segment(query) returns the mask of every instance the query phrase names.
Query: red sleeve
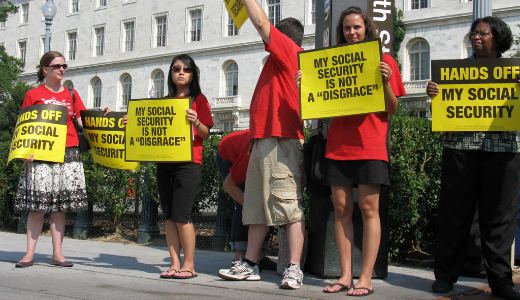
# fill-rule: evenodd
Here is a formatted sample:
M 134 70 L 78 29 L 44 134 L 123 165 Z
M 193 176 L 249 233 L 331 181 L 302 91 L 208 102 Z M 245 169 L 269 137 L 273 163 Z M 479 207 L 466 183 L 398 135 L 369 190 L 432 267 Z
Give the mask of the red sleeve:
M 77 116 L 80 116 L 80 111 L 85 110 L 86 110 L 86 107 L 85 107 L 83 102 L 76 89 L 73 90 L 74 96 L 74 110 Z
M 209 128 L 212 128 L 214 125 L 211 115 L 209 103 L 206 97 L 202 94 L 198 95 L 195 100 L 197 103 L 196 110 L 199 121 Z
M 387 54 L 383 54 L 383 61 L 389 65 L 392 71 L 392 75 L 390 79 L 390 84 L 394 93 L 396 97 L 400 97 L 406 95 L 406 92 L 403 84 L 402 79 L 398 65 L 391 55 Z
M 270 40 L 269 44 L 265 43 L 265 50 L 270 53 L 272 57 L 276 60 L 278 64 L 285 66 L 289 63 L 297 63 L 297 53 L 303 50 L 302 48 L 297 45 L 294 41 L 281 32 L 274 26 L 270 23 Z
M 24 100 L 21 106 L 21 109 L 23 109 L 30 106 L 34 104 L 32 97 L 32 90 L 30 90 L 25 93 Z

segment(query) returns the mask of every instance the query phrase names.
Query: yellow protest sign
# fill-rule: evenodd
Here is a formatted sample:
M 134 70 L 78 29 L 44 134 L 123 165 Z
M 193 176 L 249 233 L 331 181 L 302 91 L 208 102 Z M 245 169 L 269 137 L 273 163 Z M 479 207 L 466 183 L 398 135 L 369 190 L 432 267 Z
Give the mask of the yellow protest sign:
M 380 40 L 375 40 L 350 45 L 328 48 L 320 50 L 312 50 L 299 53 L 299 65 L 302 72 L 302 77 L 300 87 L 300 106 L 302 119 L 316 119 L 378 112 L 386 110 L 386 105 L 381 73 L 378 67 L 381 59 Z
M 94 162 L 103 165 L 107 167 L 128 170 L 137 170 L 140 164 L 136 162 L 125 162 L 125 127 L 123 123 L 123 116 L 127 113 L 121 112 L 111 112 L 105 115 L 104 111 L 94 110 L 86 110 L 81 112 L 82 123 L 87 137 L 91 146 L 91 154 Z
M 225 5 L 229 15 L 233 21 L 237 29 L 241 29 L 240 28 L 245 22 L 248 18 L 248 16 L 243 0 L 224 0 Z
M 65 151 L 67 131 L 67 107 L 61 105 L 49 104 L 43 105 L 36 105 L 25 108 L 19 114 L 13 136 L 11 142 L 8 163 L 15 158 L 26 159 L 33 155 L 34 160 L 63 163 Z
M 191 123 L 187 119 L 186 114 L 186 110 L 190 108 L 190 99 L 186 98 L 180 98 L 176 99 L 153 99 L 131 100 L 128 105 L 128 122 L 126 128 L 126 138 L 125 142 L 126 158 L 127 161 L 183 162 L 187 162 L 192 161 L 193 156 L 192 151 L 192 145 L 193 135 Z
M 432 61 L 432 80 L 438 84 L 439 92 L 432 100 L 432 131 L 520 131 L 520 88 L 516 80 L 520 74 L 520 59 L 514 59 L 486 59 L 440 60 Z

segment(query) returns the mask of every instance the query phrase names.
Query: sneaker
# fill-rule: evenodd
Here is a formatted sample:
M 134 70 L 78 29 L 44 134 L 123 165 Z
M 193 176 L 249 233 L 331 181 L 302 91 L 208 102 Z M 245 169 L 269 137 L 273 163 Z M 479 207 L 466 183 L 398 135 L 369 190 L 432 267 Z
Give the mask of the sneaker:
M 281 283 L 280 288 L 285 289 L 298 289 L 301 287 L 303 279 L 303 273 L 300 269 L 299 265 L 295 265 L 293 264 L 288 267 L 285 270 L 283 274 L 284 277 Z
M 255 281 L 260 280 L 259 269 L 257 265 L 253 267 L 249 266 L 246 262 L 238 262 L 229 269 L 221 269 L 218 274 L 218 276 L 226 280 L 234 280 L 241 281 L 239 280 Z
M 218 273 L 227 273 L 235 266 L 240 263 L 242 262 L 239 260 L 235 260 L 237 261 L 232 261 L 231 264 L 231 268 L 227 269 L 219 269 Z

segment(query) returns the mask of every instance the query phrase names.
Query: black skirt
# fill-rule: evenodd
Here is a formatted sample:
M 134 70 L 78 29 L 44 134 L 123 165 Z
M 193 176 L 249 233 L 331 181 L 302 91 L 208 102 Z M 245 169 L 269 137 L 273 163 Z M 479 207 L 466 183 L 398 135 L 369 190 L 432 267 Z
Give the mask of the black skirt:
M 359 184 L 380 184 L 389 186 L 390 184 L 388 169 L 388 163 L 381 160 L 335 160 L 327 159 L 327 167 L 326 165 L 327 173 L 326 180 L 329 185 L 340 186 L 355 186 Z

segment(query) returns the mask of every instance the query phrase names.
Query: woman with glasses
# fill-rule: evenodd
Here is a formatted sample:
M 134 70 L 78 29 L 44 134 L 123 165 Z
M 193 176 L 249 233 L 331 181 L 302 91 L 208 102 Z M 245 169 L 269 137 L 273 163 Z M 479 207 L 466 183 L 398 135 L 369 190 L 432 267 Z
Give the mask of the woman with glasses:
M 515 223 L 520 182 L 520 134 L 516 132 L 445 132 L 442 138 L 443 149 L 442 160 L 441 193 L 439 208 L 439 226 L 437 235 L 434 270 L 436 280 L 432 285 L 432 290 L 437 293 L 446 293 L 451 291 L 463 268 L 466 246 L 473 217 L 478 206 L 481 245 L 488 281 L 493 295 L 505 299 L 520 299 L 520 293 L 513 289 L 512 272 L 510 261 L 511 247 L 515 233 Z M 512 34 L 507 24 L 495 17 L 486 17 L 472 22 L 469 35 L 474 53 L 472 59 L 492 59 L 499 58 L 512 46 Z M 426 92 L 431 98 L 440 92 L 437 84 L 429 81 Z
M 168 87 L 169 97 L 192 99 L 192 108 L 186 111 L 186 116 L 193 126 L 194 137 L 193 146 L 193 161 L 186 163 L 157 163 L 157 182 L 162 210 L 165 216 L 165 230 L 168 249 L 172 261 L 169 269 L 161 273 L 160 278 L 188 279 L 196 276 L 194 262 L 196 233 L 192 222 L 191 215 L 193 204 L 200 191 L 202 174 L 203 140 L 208 139 L 210 129 L 213 125 L 209 104 L 206 98 L 201 92 L 199 81 L 199 72 L 194 60 L 188 55 L 182 54 L 173 58 L 168 77 Z M 184 253 L 184 260 L 181 266 L 180 255 L 181 247 Z
M 65 211 L 76 211 L 86 206 L 87 200 L 83 167 L 78 146 L 79 142 L 72 118 L 75 114 L 81 125 L 80 113 L 85 107 L 77 91 L 73 89 L 74 97 L 62 83 L 67 65 L 64 57 L 60 52 L 50 51 L 43 55 L 37 68 L 37 82 L 42 84 L 26 92 L 21 109 L 34 105 L 53 104 L 66 106 L 68 110 L 66 145 L 64 163 L 55 163 L 33 160 L 32 156 L 26 159 L 19 181 L 15 205 L 17 210 L 28 212 L 27 227 L 27 247 L 26 252 L 22 259 L 15 264 L 16 268 L 25 268 L 33 265 L 36 245 L 41 232 L 45 214 L 50 213 L 50 226 L 53 248 L 53 255 L 51 264 L 62 267 L 72 267 L 73 263 L 66 260 L 62 252 L 62 244 L 65 228 Z

